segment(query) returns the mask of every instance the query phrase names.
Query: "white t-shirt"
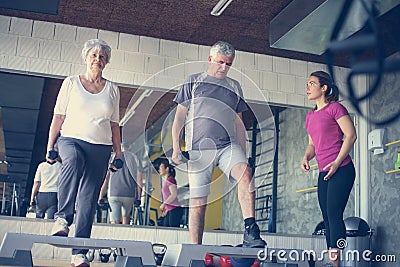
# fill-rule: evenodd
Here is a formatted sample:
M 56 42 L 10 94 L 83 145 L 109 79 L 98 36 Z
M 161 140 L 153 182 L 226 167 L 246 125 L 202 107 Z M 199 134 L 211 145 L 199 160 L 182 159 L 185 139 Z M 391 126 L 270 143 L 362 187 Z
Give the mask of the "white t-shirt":
M 87 91 L 82 85 L 78 75 L 68 77 L 64 80 L 60 90 L 54 110 L 54 114 L 66 115 L 60 134 L 64 137 L 70 137 L 82 140 L 94 144 L 112 145 L 112 138 L 110 122 L 119 122 L 119 105 L 120 95 L 118 87 L 114 84 L 107 80 L 103 90 L 97 94 L 93 94 Z
M 39 192 L 57 192 L 58 182 L 59 177 L 61 173 L 61 169 L 62 165 L 61 163 L 57 161 L 56 163 L 52 164 L 52 165 L 46 162 L 43 162 L 38 165 L 35 176 L 34 181 L 38 181 L 41 182 L 40 189 L 39 187 Z

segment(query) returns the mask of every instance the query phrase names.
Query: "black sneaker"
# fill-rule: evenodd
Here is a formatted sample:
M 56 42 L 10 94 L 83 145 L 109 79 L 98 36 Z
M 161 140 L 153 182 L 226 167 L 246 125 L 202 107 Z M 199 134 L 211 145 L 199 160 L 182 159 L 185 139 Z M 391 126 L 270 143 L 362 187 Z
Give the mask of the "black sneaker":
M 246 227 L 244 232 L 243 247 L 258 248 L 264 248 L 267 244 L 260 236 L 260 230 L 257 224 L 255 223 L 251 225 Z

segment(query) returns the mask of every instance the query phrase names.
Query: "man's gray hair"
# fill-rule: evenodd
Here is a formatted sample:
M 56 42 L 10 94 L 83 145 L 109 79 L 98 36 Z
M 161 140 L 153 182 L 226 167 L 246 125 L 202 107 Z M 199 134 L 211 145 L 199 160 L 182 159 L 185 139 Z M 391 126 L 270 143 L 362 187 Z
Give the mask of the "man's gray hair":
M 111 54 L 111 47 L 104 41 L 100 39 L 93 39 L 86 41 L 82 50 L 82 58 L 85 60 L 90 50 L 94 48 L 100 50 L 102 48 L 106 55 L 106 63 L 108 63 L 110 62 Z
M 230 44 L 226 42 L 222 41 L 218 41 L 211 47 L 210 52 L 210 56 L 214 58 L 216 58 L 218 54 L 228 57 L 234 57 L 235 55 L 235 51 L 234 47 Z

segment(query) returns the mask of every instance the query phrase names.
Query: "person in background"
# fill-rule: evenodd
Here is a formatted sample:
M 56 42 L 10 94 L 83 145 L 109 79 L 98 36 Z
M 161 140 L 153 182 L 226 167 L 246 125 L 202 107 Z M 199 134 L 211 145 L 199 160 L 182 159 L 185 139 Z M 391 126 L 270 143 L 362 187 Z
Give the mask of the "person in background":
M 53 150 L 55 142 L 58 138 L 58 150 L 63 163 L 58 188 L 58 210 L 55 215 L 55 221 L 52 231 L 52 235 L 61 236 L 68 236 L 69 228 L 73 221 L 76 206 L 75 227 L 75 237 L 90 238 L 99 193 L 109 166 L 109 159 L 111 151 L 115 151 L 115 159 L 121 159 L 121 146 L 119 120 L 119 105 L 120 95 L 119 88 L 113 83 L 102 76 L 103 71 L 111 57 L 111 47 L 103 41 L 98 39 L 93 39 L 85 42 L 82 52 L 82 56 L 86 64 L 86 72 L 79 75 L 67 77 L 63 82 L 55 104 L 54 113 L 49 132 L 47 147 L 48 154 L 47 161 L 54 162 L 49 156 Z M 89 266 L 89 262 L 86 256 L 88 249 L 72 248 L 71 266 L 76 267 Z M 111 164 L 111 168 L 117 170 L 116 164 Z
M 183 213 L 183 209 L 182 209 L 177 197 L 177 183 L 175 179 L 176 172 L 173 166 L 169 164 L 168 159 L 162 159 L 159 164 L 158 170 L 159 174 L 163 177 L 164 183 L 162 187 L 162 193 L 163 201 L 160 207 L 162 213 L 163 221 L 162 226 L 171 227 L 180 227 L 181 222 Z
M 61 173 L 61 167 L 62 167 L 59 156 L 55 161 L 51 162 L 46 161 L 39 164 L 37 168 L 32 189 L 31 195 L 30 206 L 30 210 L 36 210 L 36 218 L 44 218 L 47 212 L 47 219 L 54 219 L 54 214 L 56 213 L 57 209 L 58 202 L 57 197 L 57 190 L 59 177 Z
M 321 71 L 311 73 L 306 86 L 307 99 L 316 101 L 316 107 L 306 115 L 306 128 L 309 136 L 308 140 L 309 142 L 300 167 L 307 173 L 310 169 L 309 161 L 316 156 L 319 170 L 318 187 L 318 199 L 326 230 L 326 240 L 329 251 L 329 262 L 324 266 L 331 266 L 338 267 L 340 263 L 340 251 L 339 241 L 346 239 L 346 231 L 343 219 L 343 214 L 353 186 L 355 178 L 355 170 L 350 154 L 357 137 L 354 125 L 346 108 L 338 102 L 339 92 L 333 81 L 328 73 Z
M 102 206 L 101 202 L 108 188 L 107 196 L 111 211 L 110 218 L 111 224 L 121 224 L 121 214 L 122 216 L 122 224 L 130 224 L 130 218 L 133 206 L 139 207 L 141 203 L 142 185 L 142 171 L 141 163 L 135 154 L 127 150 L 127 144 L 122 143 L 122 159 L 125 163 L 121 169 L 115 172 L 110 170 L 107 174 L 100 192 L 98 204 Z M 114 157 L 114 153 L 111 157 L 111 162 Z
M 172 159 L 176 164 L 180 164 L 181 147 L 180 140 L 184 129 L 185 133 L 185 149 L 189 152 L 188 171 L 190 194 L 189 230 L 192 243 L 197 244 L 202 244 L 207 197 L 210 193 L 210 187 L 213 171 L 216 164 L 222 170 L 232 183 L 238 185 L 238 197 L 244 222 L 244 228 L 243 247 L 265 247 L 266 243 L 260 236 L 260 230 L 255 220 L 255 188 L 251 170 L 247 162 L 246 153 L 246 138 L 245 129 L 242 118 L 242 113 L 248 109 L 243 97 L 243 93 L 239 82 L 227 76 L 235 57 L 235 50 L 231 44 L 219 40 L 210 48 L 207 71 L 189 76 L 178 92 L 174 100 L 178 104 L 172 128 L 172 134 L 173 148 Z

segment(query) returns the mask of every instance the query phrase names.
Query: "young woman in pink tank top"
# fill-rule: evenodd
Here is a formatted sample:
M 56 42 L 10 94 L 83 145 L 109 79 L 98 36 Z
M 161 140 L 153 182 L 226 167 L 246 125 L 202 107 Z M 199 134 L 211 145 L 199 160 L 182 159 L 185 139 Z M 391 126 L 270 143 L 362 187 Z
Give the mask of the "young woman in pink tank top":
M 338 102 L 339 92 L 328 73 L 321 71 L 316 71 L 311 74 L 306 85 L 306 93 L 309 100 L 314 100 L 316 104 L 315 108 L 309 112 L 306 118 L 306 127 L 308 134 L 309 143 L 302 161 L 301 168 L 307 173 L 310 169 L 309 161 L 316 156 L 319 170 L 318 187 L 318 199 L 325 225 L 326 231 L 326 240 L 329 251 L 329 262 L 324 266 L 330 266 L 339 267 L 341 251 L 340 241 L 346 238 L 346 232 L 343 218 L 343 214 L 353 186 L 355 178 L 355 171 L 353 163 L 349 153 L 350 153 L 357 138 L 355 128 L 346 108 Z

